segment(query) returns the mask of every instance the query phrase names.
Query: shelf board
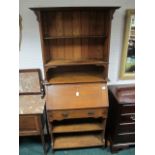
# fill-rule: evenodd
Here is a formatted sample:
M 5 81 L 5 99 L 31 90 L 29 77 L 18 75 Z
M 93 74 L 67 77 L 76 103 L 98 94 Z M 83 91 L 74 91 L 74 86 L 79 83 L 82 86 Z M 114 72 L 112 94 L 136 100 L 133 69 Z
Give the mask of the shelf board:
M 48 81 L 48 83 L 53 84 L 58 84 L 73 83 L 91 82 L 106 82 L 106 79 L 103 78 L 103 74 L 96 72 L 92 71 L 94 72 L 72 72 L 58 73 L 52 74 L 51 78 Z
M 107 64 L 109 63 L 101 60 L 94 59 L 90 59 L 88 60 L 76 60 L 78 61 L 70 60 L 52 60 L 48 62 L 44 66 L 47 68 L 54 66 L 65 66 L 80 65 L 92 65 L 90 64 L 98 65 L 102 65 Z
M 55 133 L 59 133 L 74 132 L 78 132 L 93 131 L 102 131 L 103 129 L 103 124 L 101 123 L 78 123 L 74 124 L 75 123 L 71 124 L 62 124 L 54 125 L 53 128 L 52 132 Z
M 78 135 L 67 135 L 65 136 L 63 135 L 55 137 L 54 141 L 53 146 L 54 149 L 58 149 L 73 148 L 87 147 L 98 146 L 102 146 L 106 143 L 103 141 L 102 142 L 101 134 L 94 134 L 90 133 L 92 134 Z
M 100 38 L 105 38 L 105 35 L 84 35 L 76 36 L 72 35 L 74 36 L 45 36 L 44 38 L 45 40 L 49 40 L 62 39 L 74 39 L 87 38 L 95 38 L 93 39 Z

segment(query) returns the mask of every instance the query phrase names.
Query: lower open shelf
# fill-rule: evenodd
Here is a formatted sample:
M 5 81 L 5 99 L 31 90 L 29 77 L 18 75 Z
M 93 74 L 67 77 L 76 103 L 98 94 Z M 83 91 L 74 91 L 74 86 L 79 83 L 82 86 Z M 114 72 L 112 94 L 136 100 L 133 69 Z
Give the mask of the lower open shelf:
M 91 82 L 106 82 L 107 72 L 107 68 L 104 66 L 97 65 L 91 64 L 87 65 L 83 65 L 77 66 L 78 65 L 64 66 L 58 66 L 55 68 L 50 68 L 46 71 L 47 79 L 48 83 L 53 84 L 57 84 L 74 83 Z
M 88 147 L 103 146 L 105 145 L 105 141 L 101 139 L 101 133 L 96 134 L 94 133 L 88 133 L 90 134 L 85 134 L 69 135 L 59 135 L 58 137 L 58 135 L 54 138 L 53 149 L 57 149 L 74 148 Z
M 105 130 L 105 120 L 104 120 L 101 118 L 94 119 L 92 118 L 88 118 L 86 119 L 72 119 L 60 121 L 54 121 L 52 125 L 52 132 L 55 133 L 64 133 L 79 132 L 96 131 L 101 131 Z
M 63 125 L 58 125 L 54 127 L 53 128 L 53 133 L 57 133 L 68 132 L 77 132 L 92 131 L 98 131 L 103 130 L 102 125 L 103 124 L 95 123 L 80 123 L 82 124 L 77 124 Z

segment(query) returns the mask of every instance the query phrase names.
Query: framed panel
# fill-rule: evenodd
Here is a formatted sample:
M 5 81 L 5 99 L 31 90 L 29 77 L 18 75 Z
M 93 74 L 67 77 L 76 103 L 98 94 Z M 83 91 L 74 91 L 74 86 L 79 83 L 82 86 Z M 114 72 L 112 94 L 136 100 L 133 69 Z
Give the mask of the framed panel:
M 22 34 L 22 18 L 20 14 L 19 17 L 19 52 L 21 48 Z
M 19 94 L 22 95 L 40 94 L 42 94 L 42 80 L 41 73 L 40 69 L 25 69 L 23 70 L 19 70 Z
M 41 126 L 39 118 L 41 116 L 35 115 L 19 115 L 19 135 L 22 136 L 38 135 L 40 135 L 40 124 Z
M 124 41 L 122 53 L 122 59 L 121 63 L 120 78 L 123 79 L 134 79 L 135 75 L 135 11 L 133 10 L 127 10 L 126 13 L 126 21 L 125 26 Z

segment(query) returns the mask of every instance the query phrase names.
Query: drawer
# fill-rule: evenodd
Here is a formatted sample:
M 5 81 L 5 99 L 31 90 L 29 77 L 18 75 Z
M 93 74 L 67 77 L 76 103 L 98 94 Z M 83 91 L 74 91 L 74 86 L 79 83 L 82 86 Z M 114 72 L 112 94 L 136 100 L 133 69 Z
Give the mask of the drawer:
M 135 124 L 120 124 L 117 128 L 117 133 L 124 133 L 135 132 Z
M 57 120 L 69 119 L 74 118 L 90 118 L 88 117 L 92 118 L 90 117 L 95 118 L 101 117 L 103 118 L 107 118 L 108 110 L 109 109 L 105 108 L 103 109 L 93 109 L 77 110 L 66 110 L 52 111 L 48 112 L 48 117 L 50 121 Z
M 38 116 L 28 116 L 22 115 L 24 116 L 19 116 L 19 129 L 20 135 L 25 135 L 23 134 L 28 135 L 33 135 L 33 133 L 35 134 L 40 131 L 39 128 L 40 130 L 39 125 L 39 120 Z
M 107 88 L 106 84 L 98 83 L 95 83 L 91 84 L 71 84 L 57 85 L 53 85 L 47 86 L 47 109 L 50 110 L 63 110 L 78 109 L 82 109 L 101 108 L 108 107 L 108 95 Z
M 120 123 L 131 123 L 135 122 L 135 114 L 121 114 L 120 119 Z
M 114 139 L 114 143 L 134 143 L 135 141 L 135 134 L 133 133 L 130 134 L 129 132 L 129 134 L 127 133 L 122 134 L 124 133 L 120 134 L 117 134 Z
M 123 104 L 121 107 L 121 114 L 131 113 L 135 113 L 135 105 L 133 104 Z

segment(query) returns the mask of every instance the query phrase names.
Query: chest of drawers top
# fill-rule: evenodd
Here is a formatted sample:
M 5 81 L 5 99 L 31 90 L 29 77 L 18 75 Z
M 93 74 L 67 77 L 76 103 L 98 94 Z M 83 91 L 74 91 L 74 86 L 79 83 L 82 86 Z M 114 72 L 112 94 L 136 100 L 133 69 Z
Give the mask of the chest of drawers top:
M 109 88 L 111 92 L 117 101 L 117 103 L 122 104 L 135 104 L 135 86 L 133 85 L 120 85 L 116 86 L 110 86 Z

